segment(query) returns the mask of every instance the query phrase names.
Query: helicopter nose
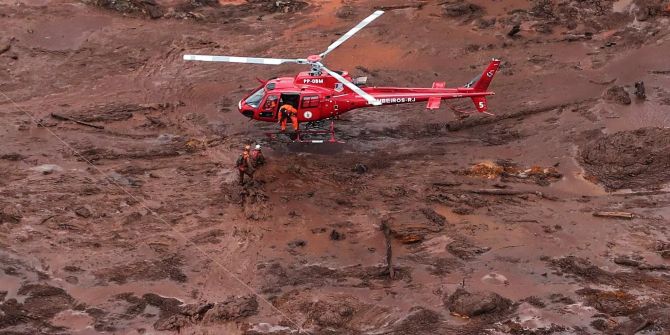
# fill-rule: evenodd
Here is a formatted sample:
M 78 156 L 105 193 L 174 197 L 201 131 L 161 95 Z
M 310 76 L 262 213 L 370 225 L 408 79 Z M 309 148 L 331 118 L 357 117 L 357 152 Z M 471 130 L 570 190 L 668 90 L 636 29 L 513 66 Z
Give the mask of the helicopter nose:
M 244 103 L 241 99 L 238 103 L 238 109 L 240 113 L 246 117 L 251 118 L 253 118 L 254 114 L 254 111 L 251 109 L 245 109 L 244 107 Z

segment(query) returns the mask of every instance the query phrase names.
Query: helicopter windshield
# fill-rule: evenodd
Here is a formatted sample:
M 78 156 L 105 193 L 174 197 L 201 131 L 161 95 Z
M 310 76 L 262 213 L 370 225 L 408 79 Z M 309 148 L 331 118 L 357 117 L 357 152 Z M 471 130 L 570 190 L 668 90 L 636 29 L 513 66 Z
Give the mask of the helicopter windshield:
M 262 87 L 248 97 L 245 101 L 245 103 L 253 107 L 253 108 L 257 108 L 259 105 L 265 93 L 264 88 Z

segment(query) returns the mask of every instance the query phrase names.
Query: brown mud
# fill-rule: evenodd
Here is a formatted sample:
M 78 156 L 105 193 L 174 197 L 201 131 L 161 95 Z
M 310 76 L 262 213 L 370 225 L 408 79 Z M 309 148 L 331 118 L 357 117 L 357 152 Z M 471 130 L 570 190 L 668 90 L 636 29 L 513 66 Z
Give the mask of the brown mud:
M 664 0 L 517 1 L 451 0 L 447 1 L 85 0 L 0 0 L 0 271 L 0 334 L 666 334 L 670 332 L 669 144 L 670 66 L 670 3 Z M 343 145 L 326 146 L 268 143 L 263 135 L 276 125 L 250 121 L 235 111 L 237 101 L 258 85 L 255 80 L 293 74 L 305 68 L 294 64 L 277 67 L 183 62 L 182 53 L 301 57 L 320 51 L 373 10 L 381 8 L 388 12 L 328 56 L 326 65 L 368 77 L 372 86 L 429 86 L 435 80 L 454 86 L 468 83 L 495 55 L 503 60 L 488 106 L 495 116 L 462 113 L 474 109 L 470 101 L 448 101 L 440 111 L 425 111 L 423 105 L 373 107 L 345 114 L 336 124 Z M 233 164 L 244 143 L 262 143 L 268 162 L 254 181 L 239 187 Z M 387 267 L 387 240 L 381 225 L 388 227 L 392 272 Z M 634 94 L 639 81 L 644 81 L 646 95 Z M 594 213 L 622 213 L 619 219 Z

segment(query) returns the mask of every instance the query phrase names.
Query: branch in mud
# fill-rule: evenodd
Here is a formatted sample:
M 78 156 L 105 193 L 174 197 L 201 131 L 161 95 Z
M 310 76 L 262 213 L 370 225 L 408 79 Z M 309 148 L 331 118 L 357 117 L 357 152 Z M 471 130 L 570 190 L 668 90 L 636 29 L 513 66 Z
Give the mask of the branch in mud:
M 594 211 L 593 216 L 600 217 L 612 218 L 627 219 L 629 220 L 634 218 L 636 216 L 632 213 L 628 212 L 606 212 L 602 211 L 600 212 L 595 212 Z
M 58 114 L 54 113 L 51 113 L 51 116 L 56 119 L 59 120 L 71 121 L 76 123 L 82 125 L 99 129 L 104 129 L 104 127 L 75 119 Z
M 392 262 L 392 254 L 391 233 L 390 228 L 388 224 L 387 220 L 382 220 L 381 226 L 381 230 L 383 231 L 385 237 L 386 243 L 386 256 L 388 272 L 391 280 L 395 279 L 394 278 L 394 272 Z
M 387 11 L 403 9 L 411 8 L 420 9 L 421 9 L 428 3 L 425 1 L 417 3 L 403 5 L 399 5 L 379 6 L 375 6 L 374 9 L 377 10 L 382 10 Z
M 594 101 L 594 99 L 586 99 L 578 102 L 566 104 L 554 105 L 536 108 L 525 109 L 511 113 L 490 117 L 469 118 L 447 122 L 446 127 L 448 131 L 456 131 L 493 123 L 507 119 L 530 115 L 547 112 L 558 109 L 565 108 L 569 106 L 576 105 L 588 102 Z

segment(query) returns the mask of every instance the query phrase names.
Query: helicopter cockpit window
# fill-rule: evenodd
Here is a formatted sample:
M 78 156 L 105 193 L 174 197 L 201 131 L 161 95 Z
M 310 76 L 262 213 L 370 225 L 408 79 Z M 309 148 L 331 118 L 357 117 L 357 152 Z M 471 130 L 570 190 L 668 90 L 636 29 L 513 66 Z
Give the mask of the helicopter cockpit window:
M 245 103 L 253 107 L 253 108 L 257 108 L 259 105 L 265 93 L 264 89 L 262 87 L 251 95 L 245 100 Z
M 264 109 L 269 110 L 271 110 L 278 106 L 278 97 L 275 95 L 270 95 L 266 100 L 265 104 L 264 105 Z

